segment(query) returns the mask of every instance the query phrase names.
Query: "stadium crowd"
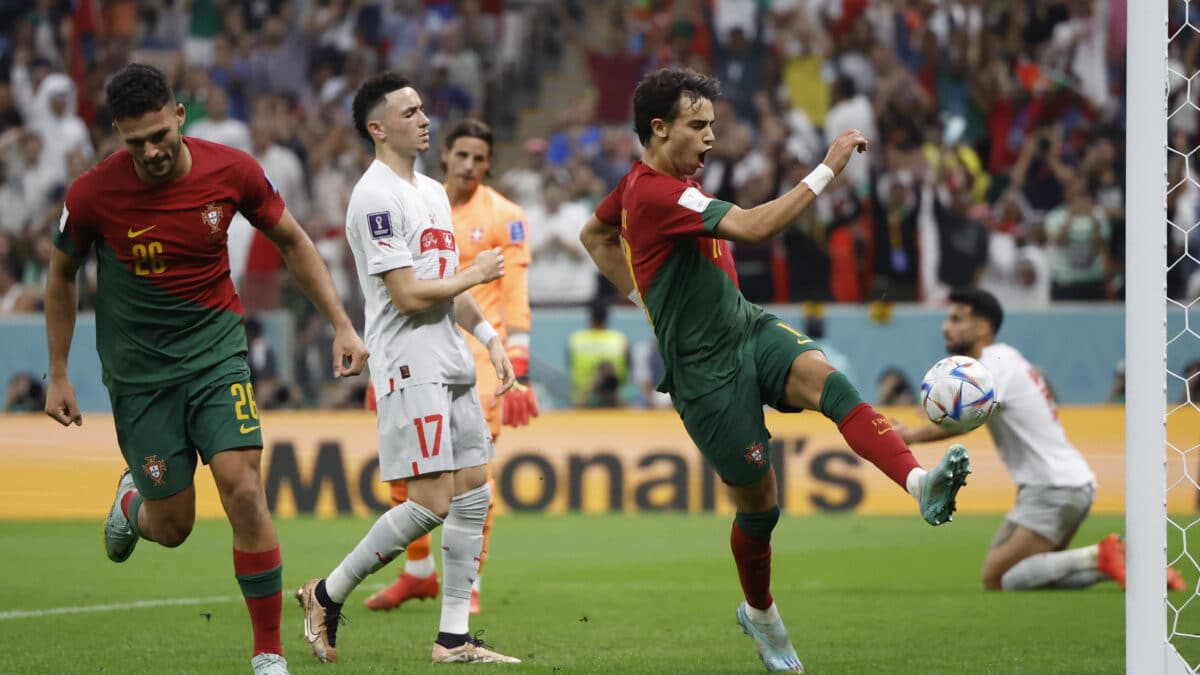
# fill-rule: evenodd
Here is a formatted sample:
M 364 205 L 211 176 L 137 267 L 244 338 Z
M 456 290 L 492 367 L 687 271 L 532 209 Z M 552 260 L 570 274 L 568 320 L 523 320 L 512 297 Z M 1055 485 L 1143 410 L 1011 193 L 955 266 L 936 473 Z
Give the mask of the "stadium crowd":
M 371 158 L 349 125 L 349 97 L 363 78 L 386 67 L 414 75 L 435 131 L 466 116 L 485 119 L 503 142 L 492 183 L 527 210 L 531 246 L 530 297 L 535 306 L 580 306 L 607 301 L 607 284 L 591 272 L 577 230 L 641 151 L 631 127 L 631 92 L 643 72 L 681 63 L 721 78 L 725 96 L 717 102 L 717 141 L 700 179 L 709 193 L 738 204 L 760 204 L 796 184 L 820 160 L 828 138 L 845 128 L 860 128 L 872 144 L 781 239 L 734 252 L 743 292 L 755 302 L 943 302 L 950 287 L 978 285 L 995 292 L 1006 308 L 1041 307 L 1055 301 L 1119 301 L 1123 294 L 1125 0 L 610 0 L 592 3 L 527 0 L 141 0 L 41 0 L 0 5 L 0 74 L 0 297 L 0 315 L 37 310 L 66 184 L 118 147 L 102 97 L 106 76 L 131 59 L 155 63 L 169 74 L 188 117 L 185 133 L 241 148 L 258 158 L 323 253 L 351 315 L 361 321 L 361 304 L 342 230 L 349 190 Z M 305 368 L 304 359 L 327 353 L 322 324 L 280 271 L 281 260 L 264 238 L 247 227 L 230 231 L 231 268 L 249 313 L 285 308 L 295 313 L 296 381 L 281 385 L 280 402 L 353 403 L 352 394 L 322 395 L 321 368 Z M 555 125 L 534 137 L 517 137 L 522 111 L 538 106 L 548 73 L 560 70 L 555 86 L 589 86 L 588 94 L 553 112 Z M 1200 188 L 1189 181 L 1171 196 L 1175 223 L 1200 221 Z M 1186 105 L 1170 127 L 1179 148 L 1196 146 L 1200 112 Z M 1178 297 L 1200 284 L 1200 264 L 1189 258 L 1172 269 L 1170 292 Z M 1196 70 L 1200 43 L 1190 32 L 1170 45 L 1180 73 Z M 440 177 L 438 155 L 428 152 L 420 171 Z M 1173 184 L 1185 175 L 1188 158 L 1172 157 Z M 1185 104 L 1187 83 L 1174 80 L 1173 107 Z M 1179 258 L 1189 235 L 1176 228 L 1171 251 Z

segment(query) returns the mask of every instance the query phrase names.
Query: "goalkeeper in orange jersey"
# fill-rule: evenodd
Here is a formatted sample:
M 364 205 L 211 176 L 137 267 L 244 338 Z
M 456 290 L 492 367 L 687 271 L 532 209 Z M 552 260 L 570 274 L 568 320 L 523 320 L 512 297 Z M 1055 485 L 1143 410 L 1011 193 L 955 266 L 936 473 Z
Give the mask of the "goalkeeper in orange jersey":
M 498 401 L 494 395 L 496 385 L 487 351 L 469 340 L 476 361 L 478 377 L 477 389 L 494 442 L 500 435 L 501 424 L 520 427 L 539 414 L 536 401 L 528 380 L 530 313 L 527 271 L 530 259 L 526 218 L 521 208 L 481 182 L 491 167 L 493 140 L 491 129 L 481 121 L 463 120 L 447 131 L 441 157 L 446 173 L 445 187 L 452 207 L 451 216 L 462 268 L 471 264 L 478 253 L 500 246 L 505 260 L 505 276 L 489 283 L 475 286 L 470 290 L 488 322 L 499 332 L 519 382 Z M 428 533 L 408 546 L 405 565 L 396 582 L 369 597 L 364 604 L 372 610 L 390 610 L 411 599 L 437 598 L 439 584 Z M 479 573 L 473 585 L 470 601 L 470 613 L 479 614 L 479 578 L 487 555 L 494 510 L 488 509 Z M 393 507 L 407 499 L 405 482 L 400 480 L 390 482 Z M 367 405 L 372 408 L 376 398 L 368 391 Z

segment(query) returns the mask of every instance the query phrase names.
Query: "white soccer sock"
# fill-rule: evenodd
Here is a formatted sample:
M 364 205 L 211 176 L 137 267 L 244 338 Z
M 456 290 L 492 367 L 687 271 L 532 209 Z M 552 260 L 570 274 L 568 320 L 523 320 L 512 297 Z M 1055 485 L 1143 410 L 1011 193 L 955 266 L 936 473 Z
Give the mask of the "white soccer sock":
M 452 498 L 450 509 L 443 527 L 442 539 L 443 573 L 444 577 L 440 627 L 439 632 L 461 635 L 469 632 L 469 602 L 472 584 L 477 576 L 483 541 L 482 533 L 491 496 L 491 486 L 486 483 L 480 487 Z
M 442 520 L 427 509 L 413 501 L 409 500 L 391 509 L 380 516 L 360 542 L 326 578 L 326 591 L 332 601 L 342 604 L 352 591 L 370 574 L 378 570 L 395 558 L 413 541 L 441 524 Z
M 405 572 L 410 575 L 420 578 L 427 578 L 433 575 L 436 570 L 435 563 L 431 553 L 424 558 L 419 560 L 415 560 L 407 559 L 405 563 Z
M 1038 554 L 1024 559 L 1005 572 L 1001 579 L 1001 588 L 1007 591 L 1028 590 L 1053 586 L 1078 572 L 1095 571 L 1097 547 L 1093 545 L 1068 550 Z M 1075 584 L 1081 579 L 1074 579 Z
M 906 479 L 906 491 L 919 503 L 920 499 L 921 479 L 927 474 L 926 470 L 920 467 L 916 467 L 910 471 Z
M 758 609 L 746 604 L 746 610 L 747 615 L 755 624 L 772 624 L 782 620 L 776 605 L 774 602 L 766 609 Z

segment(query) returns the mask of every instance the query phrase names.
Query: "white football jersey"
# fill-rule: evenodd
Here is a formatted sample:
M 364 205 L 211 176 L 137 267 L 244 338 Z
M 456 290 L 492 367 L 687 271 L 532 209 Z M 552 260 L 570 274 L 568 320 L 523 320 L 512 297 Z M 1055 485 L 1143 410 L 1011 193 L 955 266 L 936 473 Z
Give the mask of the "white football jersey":
M 377 160 L 370 165 L 354 188 L 347 208 L 346 232 L 365 299 L 365 341 L 371 355 L 368 363 L 377 398 L 410 385 L 426 383 L 475 384 L 474 359 L 455 323 L 452 298 L 426 311 L 406 316 L 393 305 L 381 275 L 389 270 L 411 267 L 417 279 L 436 279 L 453 275 L 457 271 L 458 255 L 447 195 L 439 183 L 420 173 L 415 173 L 415 185 L 403 180 L 387 165 Z
M 1095 477 L 1086 461 L 1068 439 L 1058 417 L 1058 412 L 1043 378 L 1014 347 L 1002 343 L 996 343 L 983 348 L 980 360 L 992 374 L 999 407 L 987 422 L 988 429 L 1011 476 L 1018 485 L 1075 486 L 1095 483 Z

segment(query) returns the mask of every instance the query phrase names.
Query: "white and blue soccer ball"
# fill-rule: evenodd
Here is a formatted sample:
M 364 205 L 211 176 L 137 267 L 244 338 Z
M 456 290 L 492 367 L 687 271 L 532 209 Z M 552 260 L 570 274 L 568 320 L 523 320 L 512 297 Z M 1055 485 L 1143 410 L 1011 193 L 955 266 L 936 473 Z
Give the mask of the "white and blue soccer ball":
M 942 359 L 933 365 L 924 376 L 921 386 L 921 405 L 930 421 L 951 432 L 962 433 L 975 429 L 987 421 L 998 405 L 992 375 L 984 365 L 972 357 L 955 355 Z

